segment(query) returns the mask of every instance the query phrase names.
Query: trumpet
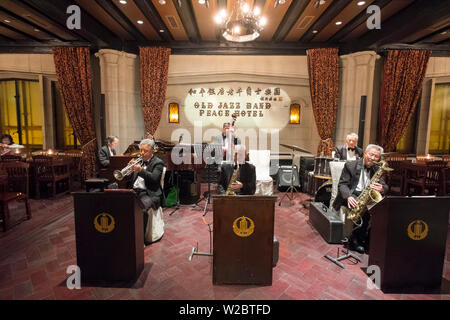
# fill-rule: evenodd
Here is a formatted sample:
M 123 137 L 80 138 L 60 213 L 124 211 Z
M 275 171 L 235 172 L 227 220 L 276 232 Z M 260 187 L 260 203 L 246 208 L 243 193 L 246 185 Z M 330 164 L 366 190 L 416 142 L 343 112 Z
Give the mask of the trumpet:
M 143 162 L 141 155 L 140 157 L 138 157 L 138 158 L 121 170 L 115 170 L 113 173 L 114 178 L 119 181 L 121 181 L 122 180 L 132 172 L 132 167 L 138 164 L 142 164 Z

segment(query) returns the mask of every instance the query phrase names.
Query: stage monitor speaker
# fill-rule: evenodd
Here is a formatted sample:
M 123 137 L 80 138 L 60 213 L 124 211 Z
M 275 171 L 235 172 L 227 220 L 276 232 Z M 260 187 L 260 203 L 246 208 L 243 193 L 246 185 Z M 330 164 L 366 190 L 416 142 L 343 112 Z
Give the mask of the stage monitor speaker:
M 280 166 L 277 177 L 277 187 L 279 191 L 281 191 L 288 188 L 291 184 L 292 173 L 292 167 L 290 166 Z M 300 186 L 298 175 L 298 173 L 297 166 L 294 166 L 293 169 L 294 169 L 293 178 L 293 186 L 299 188 Z
M 364 136 L 365 119 L 366 109 L 366 105 L 367 97 L 365 96 L 361 96 L 360 115 L 359 120 L 358 139 L 358 147 L 363 148 Z

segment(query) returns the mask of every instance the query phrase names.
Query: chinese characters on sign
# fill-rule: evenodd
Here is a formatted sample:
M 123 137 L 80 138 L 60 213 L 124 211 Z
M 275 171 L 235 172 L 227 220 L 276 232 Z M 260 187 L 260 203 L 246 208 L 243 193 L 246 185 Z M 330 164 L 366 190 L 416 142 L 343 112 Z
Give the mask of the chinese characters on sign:
M 230 117 L 233 113 L 241 117 L 264 117 L 267 111 L 271 109 L 275 103 L 280 103 L 284 101 L 280 88 L 254 88 L 250 87 L 244 88 L 240 87 L 234 88 L 190 88 L 188 92 L 190 100 L 198 117 L 202 118 L 207 117 Z

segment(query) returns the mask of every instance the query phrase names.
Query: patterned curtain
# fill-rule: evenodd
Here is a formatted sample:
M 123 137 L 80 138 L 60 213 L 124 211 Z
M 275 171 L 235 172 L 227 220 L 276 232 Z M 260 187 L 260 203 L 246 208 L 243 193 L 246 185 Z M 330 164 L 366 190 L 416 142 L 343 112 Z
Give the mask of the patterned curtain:
M 380 135 L 381 145 L 387 153 L 394 151 L 397 144 L 406 130 L 411 117 L 414 113 L 420 93 L 422 89 L 422 85 L 431 51 L 419 50 L 389 50 L 384 69 L 384 76 L 381 96 L 380 113 Z
M 53 54 L 57 77 L 61 92 L 62 101 L 73 129 L 82 146 L 82 178 L 85 179 L 96 176 L 97 168 L 97 146 L 95 134 L 95 126 L 93 116 L 92 88 L 90 58 L 90 53 L 88 48 L 81 48 L 59 47 L 53 49 Z
M 313 111 L 319 135 L 321 139 L 317 151 L 317 155 L 331 156 L 331 153 L 334 149 L 332 138 L 335 128 L 337 116 L 338 97 L 339 87 L 339 62 L 338 49 L 333 48 L 307 49 L 308 66 L 310 87 Z
M 144 122 L 146 133 L 154 134 L 160 122 L 163 105 L 164 104 L 168 77 L 168 67 L 171 50 L 170 48 L 153 47 L 140 47 L 140 79 L 141 99 L 144 117 Z

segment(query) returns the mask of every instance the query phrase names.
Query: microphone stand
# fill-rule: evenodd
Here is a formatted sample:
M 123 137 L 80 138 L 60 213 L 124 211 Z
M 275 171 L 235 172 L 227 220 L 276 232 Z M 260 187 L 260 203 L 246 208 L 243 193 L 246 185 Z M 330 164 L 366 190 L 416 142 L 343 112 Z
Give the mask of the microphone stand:
M 176 206 L 172 212 L 168 215 L 170 216 L 178 210 L 180 209 L 180 200 L 179 195 L 180 191 L 179 182 L 179 174 L 178 170 L 175 170 L 174 173 L 176 176 L 176 184 L 177 190 L 176 197 L 177 199 Z M 182 140 L 183 136 L 183 133 L 181 133 L 179 137 L 179 141 L 178 144 L 180 144 Z

